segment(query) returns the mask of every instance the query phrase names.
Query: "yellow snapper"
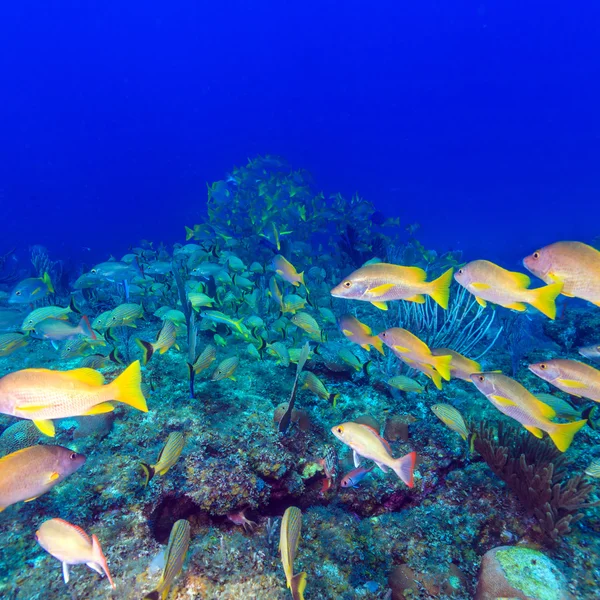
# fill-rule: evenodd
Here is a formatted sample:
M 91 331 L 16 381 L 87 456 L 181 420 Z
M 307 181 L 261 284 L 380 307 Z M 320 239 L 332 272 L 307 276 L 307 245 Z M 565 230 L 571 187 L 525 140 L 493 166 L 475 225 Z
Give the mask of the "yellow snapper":
M 110 573 L 107 562 L 98 539 L 95 534 L 90 538 L 83 529 L 59 518 L 45 520 L 36 532 L 36 538 L 39 544 L 50 554 L 62 563 L 64 582 L 69 583 L 69 565 L 85 564 L 100 574 L 104 572 L 112 588 L 116 587 Z
M 518 382 L 502 374 L 486 372 L 471 375 L 472 380 L 476 386 L 500 412 L 516 420 L 526 429 L 538 438 L 543 438 L 543 430 L 548 434 L 560 452 L 565 452 L 570 445 L 576 432 L 586 424 L 588 420 L 581 420 L 566 424 L 558 424 L 549 420 L 557 415 L 553 408 L 545 404 L 532 394 Z
M 9 506 L 21 501 L 31 501 L 47 492 L 64 479 L 79 469 L 86 460 L 84 456 L 64 447 L 55 445 L 35 445 L 17 451 L 0 458 L 0 512 Z
M 145 475 L 145 481 L 144 486 L 146 487 L 156 473 L 162 476 L 166 474 L 173 465 L 177 462 L 185 444 L 185 437 L 179 432 L 171 432 L 166 441 L 158 456 L 157 462 L 153 465 L 143 462 L 139 463 Z
M 51 419 L 100 414 L 114 410 L 111 400 L 124 403 L 146 413 L 148 409 L 141 388 L 141 373 L 139 361 L 135 361 L 124 372 L 108 385 L 104 385 L 104 376 L 94 369 L 82 368 L 65 371 L 55 371 L 47 369 L 26 369 L 11 373 L 0 379 L 0 412 L 9 415 L 32 420 L 44 435 L 54 436 L 54 426 Z
M 509 271 L 491 262 L 484 260 L 477 260 L 469 263 L 457 271 L 455 275 L 455 280 L 473 294 L 480 305 L 484 307 L 488 301 L 513 310 L 522 312 L 526 310 L 526 304 L 530 304 L 549 318 L 554 320 L 556 313 L 555 299 L 561 293 L 562 287 L 561 282 L 534 289 L 528 289 L 531 283 L 530 278 L 522 273 Z
M 302 515 L 299 508 L 293 506 L 287 508 L 283 516 L 281 524 L 279 549 L 286 579 L 287 585 L 291 590 L 293 600 L 304 600 L 304 591 L 306 587 L 307 573 L 303 572 L 294 575 L 293 565 L 296 555 L 301 532 Z
M 182 570 L 183 565 L 189 546 L 191 534 L 191 527 L 189 522 L 183 518 L 175 522 L 171 530 L 167 547 L 165 554 L 165 565 L 159 583 L 154 591 L 144 596 L 144 600 L 166 600 L 173 582 Z
M 447 310 L 449 297 L 449 290 L 452 280 L 453 269 L 449 269 L 437 279 L 430 282 L 426 281 L 427 274 L 423 269 L 386 263 L 367 264 L 352 273 L 330 291 L 331 295 L 335 297 L 366 301 L 383 310 L 387 310 L 386 301 L 403 300 L 420 303 L 426 302 L 424 296 L 429 296 L 443 308 Z
M 413 476 L 416 457 L 416 452 L 412 452 L 398 459 L 392 457 L 391 449 L 387 441 L 383 439 L 376 430 L 365 424 L 346 422 L 331 428 L 332 433 L 341 441 L 353 450 L 355 467 L 359 467 L 361 462 L 360 457 L 374 461 L 385 474 L 390 467 L 407 486 L 412 488 L 414 484 Z
M 432 405 L 431 409 L 434 414 L 447 426 L 453 431 L 457 433 L 466 441 L 469 435 L 469 432 L 462 416 L 460 412 L 451 405 L 443 403 Z
M 447 348 L 437 348 L 431 349 L 431 353 L 435 356 L 442 356 L 449 355 L 452 357 L 450 365 L 450 373 L 451 377 L 463 380 L 471 383 L 472 381 L 470 377 L 471 374 L 481 372 L 481 365 L 475 361 L 470 359 L 459 353 Z
M 554 359 L 529 365 L 529 370 L 542 379 L 550 383 L 559 389 L 574 396 L 587 398 L 596 402 L 600 402 L 600 371 L 584 363 L 578 361 L 566 359 Z
M 339 318 L 338 324 L 343 334 L 351 341 L 359 345 L 365 350 L 370 351 L 371 346 L 375 347 L 380 354 L 384 355 L 382 340 L 379 337 L 372 335 L 372 331 L 369 326 L 361 322 L 351 314 L 346 314 Z
M 282 255 L 278 255 L 273 258 L 271 265 L 273 269 L 283 280 L 295 286 L 299 286 L 300 284 L 305 285 L 303 272 L 298 273 L 295 267 L 286 259 Z

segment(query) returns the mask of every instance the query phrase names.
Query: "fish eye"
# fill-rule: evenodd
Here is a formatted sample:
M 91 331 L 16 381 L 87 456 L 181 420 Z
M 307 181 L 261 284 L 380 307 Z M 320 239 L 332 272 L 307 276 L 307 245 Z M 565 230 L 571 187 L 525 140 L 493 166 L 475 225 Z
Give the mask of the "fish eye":
M 544 363 L 542 363 L 538 366 L 540 366 L 540 369 L 545 370 L 547 369 L 547 365 Z
M 17 290 L 15 293 L 16 296 L 21 296 L 21 294 L 22 294 L 20 290 Z
M 478 376 L 478 380 L 481 382 L 484 382 L 485 381 L 485 377 L 483 375 L 479 375 L 481 376 Z
M 351 281 L 348 280 L 343 283 L 344 287 L 349 288 L 350 288 L 352 284 Z
M 72 452 L 69 457 L 71 460 L 75 460 L 77 457 L 77 453 L 73 452 Z
M 342 432 L 343 434 L 343 426 L 342 428 L 341 426 L 337 428 L 337 432 L 341 434 Z
M 534 259 L 539 259 L 540 255 L 539 251 L 535 251 L 537 252 L 534 252 L 532 256 L 533 256 Z
M 458 272 L 458 274 L 463 274 L 463 269 L 459 269 Z

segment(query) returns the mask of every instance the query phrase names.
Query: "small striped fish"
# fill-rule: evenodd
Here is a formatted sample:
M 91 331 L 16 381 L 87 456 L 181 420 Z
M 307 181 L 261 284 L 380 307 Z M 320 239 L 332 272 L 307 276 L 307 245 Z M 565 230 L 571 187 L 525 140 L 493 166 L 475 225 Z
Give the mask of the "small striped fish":
M 207 369 L 215 359 L 217 350 L 215 346 L 209 344 L 203 351 L 196 360 L 193 366 L 195 373 L 198 374 Z
M 24 333 L 16 332 L 12 332 L 8 333 L 0 334 L 0 356 L 8 356 L 18 349 L 25 346 L 29 343 L 29 335 Z
M 591 477 L 595 478 L 599 478 L 600 476 L 600 459 L 595 459 L 597 460 L 592 461 L 589 466 L 584 470 L 585 474 Z
M 306 586 L 306 572 L 302 572 L 296 575 L 293 574 L 293 566 L 300 537 L 302 516 L 300 509 L 292 506 L 286 509 L 282 519 L 280 534 L 280 544 L 279 548 L 288 588 L 291 588 L 292 596 L 294 600 L 303 600 L 303 593 Z
M 35 329 L 36 325 L 47 319 L 52 319 L 67 320 L 69 313 L 72 312 L 71 306 L 64 308 L 57 306 L 46 306 L 48 307 L 37 308 L 28 314 L 23 321 L 21 328 L 22 331 L 31 331 Z
M 190 539 L 190 524 L 186 519 L 182 519 L 175 522 L 171 531 L 167 548 L 165 555 L 165 566 L 158 584 L 155 590 L 144 597 L 144 600 L 166 600 L 174 580 L 180 574 L 189 547 Z
M 326 478 L 323 482 L 322 491 L 323 493 L 330 489 L 335 482 L 338 474 L 339 466 L 337 452 L 333 446 L 330 445 L 326 447 L 324 458 L 318 461 L 323 468 Z
M 124 303 L 113 309 L 106 323 L 106 327 L 110 328 L 124 326 L 135 327 L 135 321 L 143 316 L 143 308 L 141 305 L 132 303 Z
M 302 375 L 302 388 L 308 389 L 321 398 L 328 401 L 335 407 L 339 394 L 330 393 L 326 388 L 322 381 L 313 373 L 309 371 L 305 371 Z
M 144 486 L 147 486 L 150 481 L 157 472 L 160 476 L 165 475 L 172 466 L 177 462 L 185 444 L 185 437 L 179 432 L 172 432 L 169 435 L 165 444 L 159 453 L 157 461 L 155 465 L 150 465 L 144 462 L 140 463 L 145 475 L 145 481 Z
M 289 366 L 290 362 L 289 350 L 288 349 L 283 342 L 275 342 L 272 344 L 267 344 L 266 352 L 276 358 L 276 364 L 286 367 Z
M 312 340 L 317 341 L 323 341 L 321 329 L 316 320 L 310 315 L 304 312 L 298 312 L 292 316 L 291 321 L 293 324 L 305 331 Z
M 239 362 L 239 358 L 236 356 L 225 359 L 221 361 L 213 373 L 212 378 L 213 381 L 217 381 L 225 379 L 231 379 L 235 382 L 235 377 L 233 377 L 233 372 L 237 369 Z
M 469 435 L 469 432 L 462 416 L 460 412 L 449 404 L 440 403 L 432 406 L 431 409 L 436 416 L 446 425 L 452 430 L 457 433 L 466 441 Z
M 96 330 L 101 331 L 107 328 L 108 324 L 108 320 L 111 318 L 112 310 L 108 310 L 103 312 L 96 316 L 92 322 L 92 328 Z
M 158 350 L 160 354 L 164 354 L 173 346 L 179 350 L 179 347 L 176 342 L 177 330 L 177 326 L 175 322 L 167 319 L 164 322 L 163 326 L 157 336 L 156 342 L 152 343 L 136 338 L 135 339 L 136 344 L 143 350 L 143 359 L 142 364 L 146 365 L 156 351 Z
M 398 375 L 390 378 L 387 382 L 387 384 L 393 387 L 402 391 L 409 392 L 422 393 L 424 389 L 417 381 L 411 378 L 402 375 Z

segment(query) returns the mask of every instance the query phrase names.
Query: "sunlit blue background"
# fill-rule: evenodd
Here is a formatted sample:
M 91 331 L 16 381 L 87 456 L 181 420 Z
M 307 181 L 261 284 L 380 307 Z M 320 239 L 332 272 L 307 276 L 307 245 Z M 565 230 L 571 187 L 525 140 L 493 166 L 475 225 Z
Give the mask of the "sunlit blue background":
M 600 233 L 600 9 L 590 0 L 575 3 L 399 1 L 211 2 L 180 0 L 172 2 L 3 2 L 0 11 L 0 154 L 1 252 L 15 245 L 23 251 L 34 242 L 47 245 L 53 258 L 84 254 L 87 261 L 121 253 L 142 237 L 170 243 L 182 240 L 184 225 L 196 222 L 206 198 L 206 182 L 220 179 L 232 167 L 259 153 L 279 154 L 313 173 L 318 187 L 326 192 L 359 193 L 389 215 L 399 214 L 404 224 L 421 222 L 420 238 L 428 247 L 463 249 L 467 259 L 487 257 L 512 267 L 537 246 L 560 239 L 589 240 Z

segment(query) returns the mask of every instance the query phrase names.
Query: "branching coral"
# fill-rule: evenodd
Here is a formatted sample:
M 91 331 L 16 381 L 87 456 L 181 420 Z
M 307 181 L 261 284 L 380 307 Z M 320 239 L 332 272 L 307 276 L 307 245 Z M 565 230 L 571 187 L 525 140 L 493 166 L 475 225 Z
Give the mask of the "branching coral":
M 529 434 L 500 423 L 497 428 L 484 421 L 472 429 L 475 433 L 474 447 L 498 477 L 504 480 L 515 493 L 525 508 L 531 512 L 536 519 L 544 537 L 552 543 L 558 543 L 562 537 L 571 532 L 571 526 L 583 518 L 583 510 L 599 504 L 589 500 L 593 486 L 586 483 L 581 475 L 567 478 L 572 462 L 546 441 L 537 439 Z

